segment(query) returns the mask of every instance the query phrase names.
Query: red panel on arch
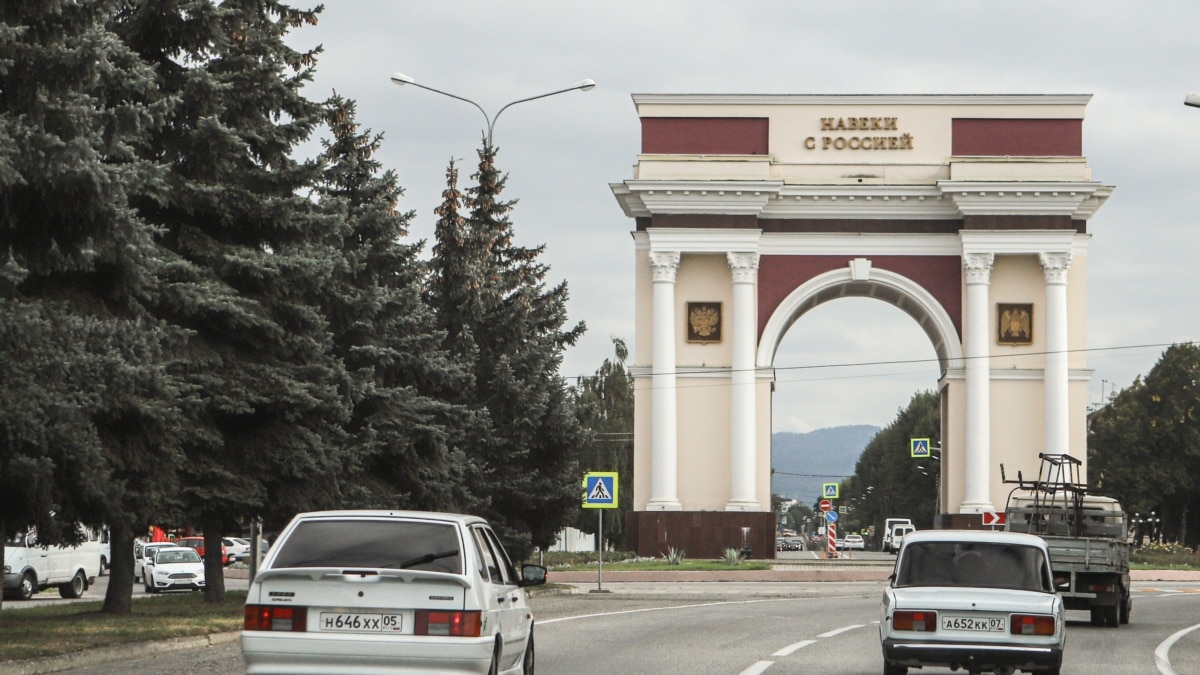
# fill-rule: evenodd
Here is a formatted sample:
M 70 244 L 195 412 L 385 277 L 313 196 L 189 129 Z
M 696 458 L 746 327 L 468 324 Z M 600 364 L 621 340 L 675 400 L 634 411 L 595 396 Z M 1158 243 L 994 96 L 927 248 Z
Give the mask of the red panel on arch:
M 787 296 L 798 287 L 816 276 L 833 270 L 846 269 L 853 258 L 862 256 L 771 256 L 760 257 L 758 280 L 758 333 L 760 337 L 767 321 Z M 934 297 L 944 310 L 961 337 L 962 295 L 962 274 L 961 259 L 956 256 L 865 256 L 871 260 L 872 268 L 890 271 L 916 282 Z
M 765 118 L 691 118 L 647 117 L 642 119 L 642 153 L 653 154 L 729 154 L 762 155 L 768 154 L 769 119 Z
M 954 119 L 952 123 L 952 155 L 959 156 L 1082 156 L 1082 119 Z

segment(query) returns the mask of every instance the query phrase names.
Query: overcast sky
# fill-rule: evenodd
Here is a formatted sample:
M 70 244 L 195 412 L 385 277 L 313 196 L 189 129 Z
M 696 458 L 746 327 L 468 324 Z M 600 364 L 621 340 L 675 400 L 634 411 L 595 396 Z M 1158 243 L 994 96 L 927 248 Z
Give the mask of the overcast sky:
M 296 47 L 324 46 L 309 98 L 322 98 L 333 90 L 358 102 L 360 124 L 386 135 L 380 161 L 396 172 L 406 192 L 403 207 L 416 213 L 412 236 L 430 244 L 448 160 L 462 159 L 462 186 L 474 167 L 485 119 L 467 103 L 389 82 L 390 74 L 401 71 L 421 83 L 475 101 L 491 115 L 509 102 L 595 79 L 595 90 L 564 94 L 508 108 L 494 125 L 499 167 L 510 174 L 505 197 L 520 200 L 513 217 L 519 245 L 545 245 L 551 284 L 565 279 L 571 292 L 570 317 L 588 323 L 587 336 L 565 356 L 564 376 L 591 374 L 612 352 L 610 337 L 633 339 L 633 222 L 624 216 L 608 185 L 631 178 L 641 138 L 632 93 L 901 94 L 1092 94 L 1084 125 L 1084 150 L 1095 179 L 1117 190 L 1089 223 L 1088 364 L 1095 372 L 1088 390 L 1093 402 L 1149 371 L 1169 343 L 1200 339 L 1200 236 L 1200 110 L 1182 105 L 1186 91 L 1200 91 L 1200 4 L 1194 0 L 1120 2 L 1066 1 L 719 2 L 708 0 L 570 2 L 417 0 L 332 0 L 315 26 L 295 30 L 289 41 Z M 887 425 L 917 390 L 935 389 L 938 372 L 931 344 L 911 319 L 890 305 L 867 299 L 843 299 L 818 307 L 795 323 L 779 352 L 773 431 L 804 431 L 847 424 Z M 915 360 L 923 363 L 859 366 L 849 364 Z

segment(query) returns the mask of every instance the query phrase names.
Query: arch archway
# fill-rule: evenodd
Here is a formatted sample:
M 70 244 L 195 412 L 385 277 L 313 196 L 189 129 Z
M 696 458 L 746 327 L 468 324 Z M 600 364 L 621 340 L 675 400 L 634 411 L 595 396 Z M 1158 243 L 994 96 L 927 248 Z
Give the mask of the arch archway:
M 756 363 L 757 368 L 773 368 L 775 355 L 787 331 L 797 319 L 815 307 L 841 297 L 868 297 L 892 304 L 913 318 L 929 338 L 937 355 L 941 375 L 945 376 L 951 368 L 962 368 L 961 340 L 952 319 L 935 297 L 919 284 L 897 273 L 880 269 L 872 270 L 869 259 L 858 258 L 846 269 L 827 272 L 804 283 L 789 294 L 771 315 L 760 335 Z
M 775 354 L 788 327 L 811 308 L 839 297 L 860 296 L 886 301 L 913 317 L 929 339 L 939 360 L 943 455 L 941 485 L 944 522 L 960 527 L 981 527 L 981 514 L 1004 505 L 999 465 L 1034 475 L 1040 451 L 1086 457 L 1086 276 L 1089 220 L 1113 190 L 1094 181 L 1082 153 L 1082 121 L 1088 95 L 980 96 L 783 96 L 635 95 L 643 141 L 633 178 L 610 186 L 626 214 L 635 220 L 635 410 L 634 509 L 627 527 L 643 555 L 656 555 L 671 545 L 704 558 L 747 543 L 764 557 L 774 555 L 775 515 L 770 512 L 771 404 Z

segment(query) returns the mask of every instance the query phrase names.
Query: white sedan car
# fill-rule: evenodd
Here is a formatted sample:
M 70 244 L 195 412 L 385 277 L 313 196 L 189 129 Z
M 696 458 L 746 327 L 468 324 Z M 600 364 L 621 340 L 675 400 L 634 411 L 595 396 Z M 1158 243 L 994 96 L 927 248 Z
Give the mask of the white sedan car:
M 865 540 L 860 534 L 850 534 L 845 536 L 843 543 L 844 550 L 854 550 L 865 551 Z
M 244 562 L 248 560 L 250 553 L 251 543 L 247 540 L 236 537 L 224 537 L 221 542 L 226 548 L 230 564 L 240 561 Z
M 155 593 L 168 590 L 202 590 L 205 586 L 204 563 L 194 548 L 173 546 L 153 549 L 153 557 L 146 560 L 144 568 L 144 588 L 147 593 Z
M 146 573 L 146 562 L 152 558 L 155 551 L 161 548 L 168 548 L 177 546 L 174 542 L 167 541 L 163 542 L 135 542 L 134 553 L 135 583 L 140 581 L 148 584 Z
M 546 568 L 524 564 L 519 574 L 487 522 L 475 516 L 399 511 L 336 511 L 299 514 L 281 533 L 249 588 L 241 644 L 247 673 L 419 673 L 442 672 L 485 673 L 534 673 L 534 620 L 524 587 L 546 582 Z
M 1065 643 L 1065 615 L 1063 602 L 1055 592 L 1046 544 L 1041 538 L 1026 534 L 972 530 L 928 530 L 906 534 L 883 600 L 883 611 L 879 626 L 885 675 L 904 675 L 909 667 L 943 667 L 970 672 L 1042 672 L 1059 675 Z

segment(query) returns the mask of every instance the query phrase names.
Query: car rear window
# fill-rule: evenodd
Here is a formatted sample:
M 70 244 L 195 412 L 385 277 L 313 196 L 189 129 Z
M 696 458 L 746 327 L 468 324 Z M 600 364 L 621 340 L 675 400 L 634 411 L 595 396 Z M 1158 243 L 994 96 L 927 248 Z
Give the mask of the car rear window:
M 410 569 L 462 574 L 461 546 L 457 528 L 453 524 L 416 521 L 378 520 L 321 520 L 301 522 L 282 543 L 271 567 L 317 567 Z
M 1037 547 L 1015 544 L 979 542 L 919 542 L 907 546 L 903 551 L 896 577 L 896 586 L 988 587 L 1038 591 L 1052 591 L 1046 574 L 1043 552 Z

